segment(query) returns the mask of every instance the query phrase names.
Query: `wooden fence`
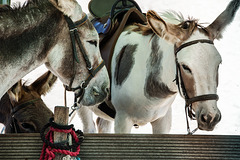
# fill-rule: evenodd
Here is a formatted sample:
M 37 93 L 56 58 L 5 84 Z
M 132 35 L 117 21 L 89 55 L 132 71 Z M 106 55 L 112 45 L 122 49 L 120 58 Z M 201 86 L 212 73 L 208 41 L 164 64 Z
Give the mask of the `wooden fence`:
M 141 134 L 85 134 L 84 142 L 82 143 L 79 157 L 83 160 L 138 160 L 165 159 L 163 160 L 180 159 L 185 160 L 192 159 L 196 160 L 200 159 L 217 160 L 240 160 L 240 136 L 220 135 L 163 135 Z M 39 134 L 7 134 L 5 135 L 0 135 L 0 159 L 11 160 L 17 159 L 20 160 L 35 160 L 39 159 L 43 143 L 42 142 Z

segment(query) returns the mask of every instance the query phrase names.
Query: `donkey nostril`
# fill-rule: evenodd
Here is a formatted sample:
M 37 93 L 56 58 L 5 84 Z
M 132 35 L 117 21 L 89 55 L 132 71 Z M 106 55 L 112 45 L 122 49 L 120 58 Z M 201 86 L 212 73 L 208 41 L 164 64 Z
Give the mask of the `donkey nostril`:
M 210 124 L 212 122 L 213 118 L 211 114 L 206 114 L 208 115 L 203 114 L 201 117 L 201 121 L 204 123 Z
M 110 89 L 108 88 L 105 89 L 105 90 L 108 95 L 110 93 Z
M 202 115 L 201 117 L 201 121 L 205 123 L 207 122 L 207 116 L 206 115 Z
M 221 119 L 221 114 L 216 114 L 215 119 L 214 117 L 214 122 L 219 122 Z
M 93 88 L 93 95 L 95 96 L 99 96 L 100 95 L 97 89 L 95 88 Z
M 107 83 L 104 83 L 101 88 L 102 90 L 102 92 L 103 90 L 105 94 L 109 94 L 110 92 L 110 91 L 109 87 Z

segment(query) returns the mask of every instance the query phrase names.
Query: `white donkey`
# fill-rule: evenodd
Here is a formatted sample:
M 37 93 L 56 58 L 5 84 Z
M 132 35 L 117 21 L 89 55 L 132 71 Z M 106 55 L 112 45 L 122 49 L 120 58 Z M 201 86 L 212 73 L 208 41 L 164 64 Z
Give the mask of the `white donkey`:
M 233 0 L 216 20 L 207 27 L 200 26 L 195 19 L 184 20 L 181 16 L 168 13 L 165 20 L 152 10 L 147 12 L 147 25 L 133 25 L 126 27 L 120 36 L 115 47 L 111 68 L 111 101 L 116 111 L 115 122 L 115 133 L 130 133 L 134 124 L 143 125 L 150 122 L 152 126 L 153 133 L 169 133 L 172 121 L 172 110 L 171 106 L 179 89 L 182 96 L 186 101 L 186 106 L 189 116 L 197 120 L 199 129 L 209 131 L 213 130 L 215 126 L 221 119 L 221 114 L 217 106 L 218 67 L 221 62 L 221 57 L 213 43 L 214 39 L 221 39 L 223 30 L 231 23 L 240 4 L 240 0 Z M 95 132 L 94 122 L 91 118 L 90 111 L 85 106 L 79 110 L 79 115 L 83 116 L 84 132 Z M 99 119 L 99 132 L 105 132 L 109 131 L 110 121 L 105 120 L 113 120 L 96 107 L 90 109 L 96 114 L 105 119 Z M 83 113 L 89 112 L 87 115 Z

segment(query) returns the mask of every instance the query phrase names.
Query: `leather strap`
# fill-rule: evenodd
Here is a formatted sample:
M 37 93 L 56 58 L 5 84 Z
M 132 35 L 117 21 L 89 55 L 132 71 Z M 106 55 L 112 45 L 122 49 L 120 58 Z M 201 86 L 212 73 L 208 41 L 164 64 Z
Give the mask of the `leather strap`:
M 213 41 L 206 39 L 198 39 L 200 40 L 195 40 L 182 44 L 180 47 L 176 48 L 175 49 L 175 55 L 181 50 L 186 47 L 199 43 L 205 43 L 214 44 Z
M 116 114 L 116 111 L 112 109 L 104 102 L 102 103 L 98 106 L 98 110 L 99 109 L 103 112 L 109 116 L 114 119 Z
M 220 97 L 216 94 L 208 94 L 204 95 L 196 96 L 192 98 L 186 99 L 186 103 L 187 105 L 191 104 L 195 102 L 201 101 L 212 100 L 218 100 L 219 98 Z
M 11 112 L 12 116 L 17 112 L 25 107 L 29 105 L 34 104 L 34 102 L 41 100 L 41 98 L 38 98 L 31 100 L 21 104 L 11 109 L 13 110 Z

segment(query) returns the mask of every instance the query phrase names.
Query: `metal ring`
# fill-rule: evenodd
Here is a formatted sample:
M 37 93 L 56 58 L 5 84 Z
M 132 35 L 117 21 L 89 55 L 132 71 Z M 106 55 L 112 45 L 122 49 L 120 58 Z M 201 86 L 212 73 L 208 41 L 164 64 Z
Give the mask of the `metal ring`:
M 68 30 L 71 32 L 75 32 L 73 31 L 77 30 L 76 26 L 75 28 Z
M 93 69 L 92 65 L 89 69 L 89 67 L 87 67 L 88 70 L 92 70 Z
M 85 81 L 82 81 L 81 85 L 79 86 L 82 88 L 87 88 L 82 85 L 85 85 Z

